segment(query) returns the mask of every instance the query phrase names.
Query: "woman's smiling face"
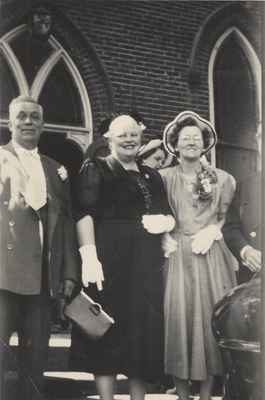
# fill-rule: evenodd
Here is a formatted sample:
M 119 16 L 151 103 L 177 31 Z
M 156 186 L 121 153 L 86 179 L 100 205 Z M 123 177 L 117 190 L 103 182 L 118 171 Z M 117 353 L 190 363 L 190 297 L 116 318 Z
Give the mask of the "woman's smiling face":
M 199 159 L 202 153 L 204 148 L 204 144 L 202 134 L 200 129 L 196 126 L 184 126 L 179 133 L 176 150 L 179 152 L 180 157 L 185 159 L 194 160 Z
M 111 153 L 115 156 L 122 161 L 129 161 L 135 159 L 137 153 L 140 147 L 141 143 L 142 132 L 138 125 L 133 119 L 131 123 L 128 119 L 128 124 L 124 124 L 119 126 L 111 132 L 109 139 L 110 141 Z

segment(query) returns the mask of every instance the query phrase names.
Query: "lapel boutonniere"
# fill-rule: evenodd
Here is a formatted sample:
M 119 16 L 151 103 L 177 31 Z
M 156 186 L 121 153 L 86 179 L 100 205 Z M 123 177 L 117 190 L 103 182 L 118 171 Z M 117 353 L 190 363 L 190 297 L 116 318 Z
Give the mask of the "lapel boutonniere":
M 64 181 L 68 178 L 68 173 L 65 167 L 63 166 L 59 167 L 57 170 L 58 174 L 63 182 Z

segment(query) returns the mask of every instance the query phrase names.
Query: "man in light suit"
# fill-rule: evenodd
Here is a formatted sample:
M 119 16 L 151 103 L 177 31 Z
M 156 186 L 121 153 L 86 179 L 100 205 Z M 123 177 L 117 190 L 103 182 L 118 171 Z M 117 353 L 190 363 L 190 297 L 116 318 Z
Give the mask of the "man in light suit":
M 235 197 L 228 211 L 226 221 L 223 230 L 224 238 L 228 246 L 240 262 L 240 267 L 238 275 L 238 279 L 239 283 L 247 282 L 252 277 L 254 273 L 260 270 L 261 266 L 261 186 L 262 182 L 261 177 L 261 128 L 256 135 L 258 152 L 257 169 L 257 173 L 249 176 L 239 183 Z
M 0 338 L 3 346 L 7 345 L 12 332 L 17 331 L 19 339 L 19 357 L 23 374 L 29 376 L 30 380 L 22 380 L 20 398 L 24 400 L 38 399 L 33 389 L 34 385 L 41 394 L 43 390 L 43 373 L 47 356 L 51 321 L 51 300 L 60 296 L 71 298 L 74 289 L 79 287 L 80 277 L 78 251 L 71 209 L 67 171 L 55 161 L 38 153 L 37 147 L 43 127 L 43 109 L 32 97 L 20 96 L 11 102 L 9 109 L 11 140 L 8 144 L 0 148 Z M 0 363 L 0 391 L 0 398 L 3 399 L 3 367 Z

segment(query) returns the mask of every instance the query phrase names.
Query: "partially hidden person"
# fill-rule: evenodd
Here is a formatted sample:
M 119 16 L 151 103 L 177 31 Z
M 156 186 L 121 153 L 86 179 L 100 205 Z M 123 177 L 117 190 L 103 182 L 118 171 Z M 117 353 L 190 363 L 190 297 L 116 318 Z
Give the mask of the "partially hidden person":
M 236 194 L 230 207 L 227 214 L 226 222 L 223 228 L 223 233 L 225 241 L 230 249 L 239 261 L 240 265 L 238 276 L 238 282 L 243 283 L 252 278 L 254 274 L 260 271 L 262 265 L 261 242 L 261 228 L 262 224 L 261 217 L 261 190 L 262 186 L 261 169 L 261 125 L 256 133 L 257 149 L 257 171 L 249 175 L 238 183 Z
M 140 148 L 138 152 L 137 157 L 138 160 L 141 164 L 149 166 L 151 168 L 159 169 L 162 168 L 166 158 L 166 152 L 164 148 L 163 143 L 161 139 L 153 139 L 148 142 L 142 146 Z

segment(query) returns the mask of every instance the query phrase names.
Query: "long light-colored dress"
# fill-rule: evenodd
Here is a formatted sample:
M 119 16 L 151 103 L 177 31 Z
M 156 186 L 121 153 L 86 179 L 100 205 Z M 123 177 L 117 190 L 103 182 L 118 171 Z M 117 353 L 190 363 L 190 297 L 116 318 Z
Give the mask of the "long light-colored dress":
M 222 375 L 222 364 L 220 356 L 211 328 L 211 317 L 214 304 L 230 289 L 236 285 L 236 278 L 235 271 L 238 267 L 238 263 L 226 245 L 223 239 L 215 241 L 206 255 L 199 255 L 193 254 L 191 249 L 192 235 L 210 224 L 214 224 L 224 217 L 235 191 L 235 182 L 233 177 L 224 171 L 216 169 L 217 183 L 213 185 L 213 196 L 211 200 L 194 200 L 190 187 L 185 180 L 181 166 L 179 165 L 161 171 L 169 202 L 176 220 L 176 225 L 172 235 L 178 242 L 178 250 L 171 254 L 168 261 L 165 294 L 165 372 L 181 379 L 204 380 L 210 375 Z

